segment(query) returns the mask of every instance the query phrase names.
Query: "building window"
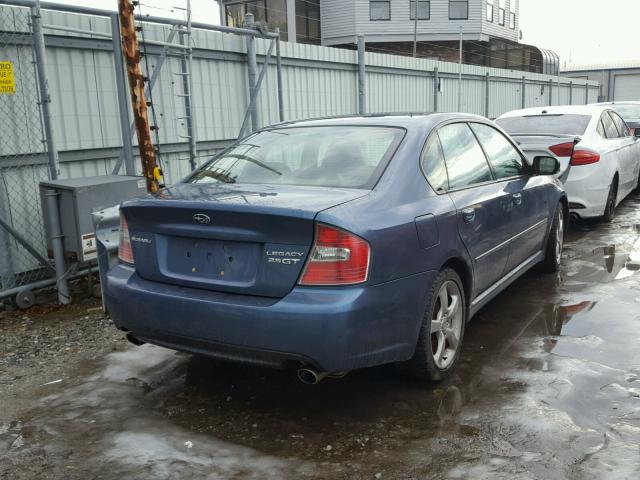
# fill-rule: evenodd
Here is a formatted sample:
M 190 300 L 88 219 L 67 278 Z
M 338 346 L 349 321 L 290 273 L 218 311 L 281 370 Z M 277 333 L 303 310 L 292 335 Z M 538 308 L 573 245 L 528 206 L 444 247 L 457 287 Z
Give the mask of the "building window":
M 511 0 L 510 3 L 510 19 L 509 24 L 510 28 L 515 30 L 516 28 L 516 18 L 517 0 Z
M 259 24 L 266 25 L 267 21 L 267 10 L 265 0 L 250 0 L 226 4 L 225 10 L 227 21 L 227 25 L 233 27 L 243 27 L 245 14 L 249 13 L 253 14 L 255 23 Z
M 255 23 L 259 25 L 265 26 L 271 31 L 275 31 L 279 27 L 281 34 L 281 38 L 284 42 L 288 40 L 287 31 L 287 13 L 286 0 L 247 0 L 243 1 L 236 1 L 225 4 L 226 23 L 228 26 L 237 27 L 242 27 L 244 23 L 244 18 L 247 13 L 253 14 Z
M 296 0 L 295 4 L 296 10 L 296 30 L 297 42 L 302 43 L 317 44 L 321 44 L 321 30 L 320 7 L 320 0 Z
M 486 5 L 486 15 L 487 21 L 492 22 L 494 21 L 494 0 L 487 0 Z
M 505 14 L 506 0 L 499 0 L 499 24 L 502 26 L 506 25 L 505 24 Z
M 426 0 L 410 0 L 410 19 L 415 21 L 416 17 L 416 5 L 417 3 L 418 15 L 417 20 L 430 20 L 430 1 Z
M 449 0 L 449 20 L 468 20 L 468 0 Z
M 374 21 L 387 20 L 391 20 L 390 7 L 390 0 L 370 0 L 370 20 Z

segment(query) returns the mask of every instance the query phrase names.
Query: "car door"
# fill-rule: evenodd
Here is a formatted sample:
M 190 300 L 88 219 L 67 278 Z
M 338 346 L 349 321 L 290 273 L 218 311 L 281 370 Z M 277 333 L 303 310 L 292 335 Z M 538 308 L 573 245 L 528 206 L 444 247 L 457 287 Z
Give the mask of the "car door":
M 612 119 L 619 133 L 620 145 L 619 156 L 621 168 L 620 177 L 620 191 L 623 195 L 619 198 L 622 198 L 632 191 L 635 187 L 637 183 L 637 167 L 638 163 L 637 154 L 637 143 L 634 137 L 632 137 L 626 124 L 622 118 L 612 110 L 608 112 Z
M 622 198 L 621 194 L 625 192 L 626 185 L 629 180 L 625 167 L 626 163 L 624 157 L 625 152 L 624 145 L 624 139 L 620 137 L 620 133 L 608 111 L 604 111 L 601 117 L 602 124 L 606 135 L 605 146 L 605 150 L 601 153 L 604 160 L 614 165 L 615 169 L 619 174 L 618 198 Z M 603 179 L 603 181 L 610 182 L 612 179 Z
M 507 272 L 517 268 L 542 250 L 547 229 L 549 208 L 547 200 L 549 187 L 547 183 L 532 175 L 532 168 L 527 165 L 525 160 L 520 152 L 505 135 L 490 125 L 475 123 L 469 123 L 485 153 L 497 181 L 501 183 L 505 192 L 511 197 L 511 212 L 509 254 L 506 268 Z
M 445 160 L 449 180 L 448 193 L 457 208 L 459 234 L 473 262 L 474 274 L 474 297 L 485 291 L 503 276 L 508 257 L 508 241 L 510 233 L 511 205 L 511 196 L 504 188 L 504 184 L 495 182 L 487 160 L 475 136 L 467 123 L 451 123 L 440 128 L 437 133 Z

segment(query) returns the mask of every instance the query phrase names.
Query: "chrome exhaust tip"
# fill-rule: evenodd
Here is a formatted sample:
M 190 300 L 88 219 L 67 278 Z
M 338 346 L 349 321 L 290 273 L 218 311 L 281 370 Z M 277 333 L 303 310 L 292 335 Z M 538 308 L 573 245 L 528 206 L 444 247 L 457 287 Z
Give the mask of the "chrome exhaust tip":
M 305 384 L 310 385 L 315 385 L 328 376 L 328 372 L 319 372 L 312 368 L 301 368 L 297 370 L 297 376 L 300 381 Z

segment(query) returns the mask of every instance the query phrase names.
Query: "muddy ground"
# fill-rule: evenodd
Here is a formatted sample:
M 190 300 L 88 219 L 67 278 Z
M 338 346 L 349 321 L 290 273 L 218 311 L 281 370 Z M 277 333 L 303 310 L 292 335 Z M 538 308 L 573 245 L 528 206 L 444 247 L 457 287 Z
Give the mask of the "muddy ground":
M 82 298 L 66 309 L 39 307 L 26 312 L 0 313 L 0 479 L 148 479 L 152 478 L 277 479 L 635 479 L 640 476 L 640 207 L 640 196 L 625 201 L 612 225 L 573 223 L 561 272 L 558 276 L 526 275 L 480 313 L 467 327 L 464 350 L 456 375 L 439 385 L 423 385 L 400 378 L 392 367 L 355 372 L 342 379 L 329 379 L 314 387 L 299 384 L 293 374 L 219 363 L 151 346 L 131 347 L 91 300 Z

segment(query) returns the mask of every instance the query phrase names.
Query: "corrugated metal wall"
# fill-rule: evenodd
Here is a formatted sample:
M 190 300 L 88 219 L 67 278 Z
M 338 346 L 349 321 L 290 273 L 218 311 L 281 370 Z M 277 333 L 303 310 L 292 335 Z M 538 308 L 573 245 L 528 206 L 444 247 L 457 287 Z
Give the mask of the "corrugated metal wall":
M 120 153 L 121 139 L 112 42 L 103 36 L 111 32 L 109 19 L 84 15 L 43 11 L 43 25 L 91 30 L 101 36 L 45 28 L 49 78 L 56 143 L 59 153 L 62 178 L 110 174 Z M 245 37 L 196 29 L 192 37 L 194 49 L 193 76 L 195 116 L 199 155 L 201 162 L 234 140 L 239 133 L 248 103 L 248 94 Z M 357 113 L 357 55 L 355 51 L 299 44 L 282 43 L 284 116 L 288 120 Z M 367 52 L 367 112 L 434 112 L 437 94 L 438 112 L 458 110 L 458 68 L 456 64 Z M 569 81 L 573 82 L 571 98 L 574 104 L 596 101 L 599 91 L 598 83 L 526 73 L 525 105 L 522 101 L 522 72 L 464 65 L 463 70 L 461 110 L 494 118 L 507 111 L 525 106 L 543 106 L 549 103 L 549 87 L 553 104 L 569 103 Z M 168 184 L 176 181 L 188 174 L 189 166 L 184 111 L 179 78 L 179 59 L 174 56 L 167 59 L 153 93 L 161 144 L 161 156 Z M 33 152 L 42 152 L 41 138 L 15 145 L 10 132 L 21 119 L 4 119 L 0 162 L 8 162 L 7 154 L 28 153 L 31 160 L 4 181 L 16 184 L 12 191 L 31 196 L 37 188 L 37 180 L 46 177 L 45 158 Z M 273 59 L 260 92 L 258 106 L 261 126 L 279 122 L 275 63 Z M 167 41 L 171 25 L 145 25 L 146 40 Z M 148 46 L 149 70 L 155 67 L 161 47 Z M 270 42 L 257 39 L 258 63 L 264 60 Z M 33 76 L 25 76 L 24 80 L 18 79 L 20 88 L 34 90 Z M 16 194 L 11 207 L 16 215 L 30 215 L 22 210 Z M 0 5 L 5 20 L 19 9 Z M 42 221 L 37 212 L 32 212 L 31 224 L 39 227 Z M 0 28 L 6 31 L 22 28 L 5 21 Z M 441 79 L 436 90 L 435 68 Z M 36 246 L 44 253 L 45 247 L 41 240 Z M 17 49 L 31 49 L 26 45 Z M 487 73 L 489 85 L 487 98 Z
M 59 45 L 54 39 L 67 38 L 64 47 L 55 46 L 47 48 L 57 144 L 61 152 L 62 170 L 65 175 L 78 176 L 93 172 L 106 172 L 113 165 L 121 144 L 118 117 L 113 54 L 108 47 L 110 41 L 82 34 L 46 30 L 51 44 Z M 213 145 L 224 145 L 238 136 L 248 101 L 245 38 L 236 35 L 198 30 L 193 35 L 194 54 L 193 77 L 197 138 L 207 156 Z M 292 120 L 331 115 L 354 114 L 357 110 L 357 52 L 310 45 L 282 43 L 285 120 Z M 456 64 L 367 52 L 366 56 L 367 68 L 367 112 L 426 112 L 434 110 L 434 68 L 440 71 L 439 111 L 454 111 L 458 109 L 458 68 Z M 179 117 L 184 115 L 178 79 L 179 59 L 171 56 L 163 65 L 160 79 L 153 90 L 162 144 L 172 144 L 172 153 L 162 155 L 166 163 L 167 180 L 175 181 L 186 173 L 187 156 L 186 129 Z M 486 102 L 486 73 L 490 75 L 489 117 L 495 117 L 509 110 L 522 107 L 521 79 L 524 73 L 466 65 L 463 69 L 462 94 L 462 111 L 484 115 Z M 549 103 L 548 88 L 552 79 L 552 104 L 568 103 L 569 79 L 527 73 L 526 106 L 542 106 Z M 110 32 L 108 19 L 56 12 L 45 12 L 44 24 L 89 29 L 106 35 Z M 272 63 L 262 86 L 258 104 L 261 126 L 278 122 L 277 94 L 275 68 Z M 166 41 L 170 26 L 148 25 L 145 31 L 146 39 Z M 586 83 L 574 79 L 573 103 L 584 103 Z M 66 152 L 105 150 L 85 156 L 86 160 L 67 161 Z M 259 63 L 266 53 L 270 42 L 257 39 Z M 598 85 L 591 81 L 589 101 L 597 100 Z M 156 64 L 157 56 L 149 55 L 150 68 Z

